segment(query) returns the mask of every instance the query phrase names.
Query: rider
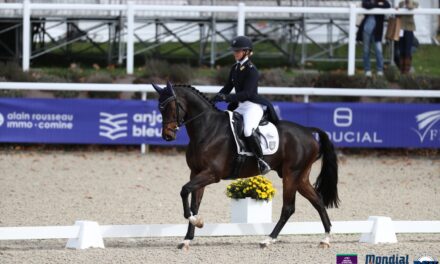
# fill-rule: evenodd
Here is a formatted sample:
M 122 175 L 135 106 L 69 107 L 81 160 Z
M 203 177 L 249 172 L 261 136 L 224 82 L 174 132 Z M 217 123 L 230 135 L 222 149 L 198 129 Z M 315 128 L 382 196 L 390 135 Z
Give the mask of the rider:
M 253 153 L 257 159 L 260 172 L 264 175 L 271 170 L 270 166 L 263 160 L 263 155 L 258 136 L 255 132 L 264 113 L 264 110 L 268 109 L 269 120 L 277 125 L 278 119 L 272 105 L 269 101 L 258 95 L 258 81 L 259 75 L 258 71 L 249 58 L 253 53 L 252 51 L 253 47 L 252 42 L 248 37 L 242 36 L 238 36 L 231 41 L 231 48 L 236 62 L 232 67 L 230 71 L 228 81 L 220 91 L 213 97 L 212 102 L 225 101 L 229 103 L 228 109 L 239 113 L 243 116 L 245 141 L 248 147 Z M 236 94 L 229 94 L 235 86 Z

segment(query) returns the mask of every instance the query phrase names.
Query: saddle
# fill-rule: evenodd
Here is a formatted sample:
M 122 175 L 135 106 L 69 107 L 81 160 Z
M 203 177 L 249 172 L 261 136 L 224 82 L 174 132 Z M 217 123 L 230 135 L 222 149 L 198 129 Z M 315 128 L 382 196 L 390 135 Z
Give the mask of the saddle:
M 256 131 L 259 136 L 260 143 L 263 155 L 271 155 L 275 153 L 278 149 L 279 145 L 279 137 L 277 128 L 273 124 L 268 121 L 266 116 L 264 115 Z M 229 117 L 231 130 L 235 140 L 237 148 L 237 154 L 242 155 L 249 156 L 253 156 L 253 153 L 249 150 L 248 150 L 244 140 L 244 126 L 243 117 L 239 113 L 235 112 L 227 111 Z
M 224 179 L 235 179 L 239 176 L 242 166 L 247 158 L 254 155 L 250 150 L 248 150 L 244 140 L 244 126 L 243 117 L 238 113 L 230 111 L 226 111 L 229 117 L 230 125 L 231 130 L 236 144 L 237 150 L 237 156 L 233 167 L 228 177 Z M 269 155 L 273 154 L 278 150 L 279 144 L 279 137 L 277 128 L 271 123 L 264 116 L 260 122 L 259 126 L 256 131 L 259 136 L 260 144 L 262 149 L 263 155 Z

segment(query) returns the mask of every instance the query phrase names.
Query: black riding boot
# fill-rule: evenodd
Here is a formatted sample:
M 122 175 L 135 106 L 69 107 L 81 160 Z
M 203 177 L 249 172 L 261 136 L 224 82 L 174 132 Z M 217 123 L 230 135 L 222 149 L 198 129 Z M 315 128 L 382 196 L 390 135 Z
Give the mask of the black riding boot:
M 253 153 L 257 159 L 259 169 L 262 175 L 264 175 L 268 173 L 271 169 L 269 165 L 263 160 L 263 155 L 259 140 L 258 141 L 258 136 L 255 132 L 250 136 L 245 138 L 246 143 L 248 147 Z

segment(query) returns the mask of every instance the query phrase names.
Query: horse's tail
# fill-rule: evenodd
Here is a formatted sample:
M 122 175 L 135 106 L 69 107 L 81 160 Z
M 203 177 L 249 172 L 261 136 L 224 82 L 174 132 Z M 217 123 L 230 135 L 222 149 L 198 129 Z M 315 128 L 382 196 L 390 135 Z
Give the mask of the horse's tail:
M 320 129 L 316 128 L 311 129 L 319 134 L 320 148 L 320 155 L 322 158 L 322 166 L 321 171 L 316 181 L 314 186 L 316 191 L 320 194 L 323 200 L 325 207 L 333 207 L 337 208 L 340 201 L 338 195 L 337 185 L 338 181 L 338 166 L 336 153 L 333 144 L 326 133 Z

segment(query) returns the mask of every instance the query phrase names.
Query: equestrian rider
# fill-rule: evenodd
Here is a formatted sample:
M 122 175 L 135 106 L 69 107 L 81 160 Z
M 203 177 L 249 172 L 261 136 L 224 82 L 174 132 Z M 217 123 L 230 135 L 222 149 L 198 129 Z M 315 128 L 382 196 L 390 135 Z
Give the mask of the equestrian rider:
M 264 110 L 268 110 L 270 121 L 276 124 L 278 122 L 278 118 L 274 110 L 272 105 L 269 101 L 258 95 L 258 81 L 259 75 L 258 71 L 249 58 L 252 54 L 253 45 L 251 40 L 244 36 L 238 36 L 231 41 L 231 48 L 236 62 L 232 67 L 230 71 L 228 81 L 220 91 L 213 97 L 212 101 L 216 102 L 221 101 L 225 101 L 229 103 L 228 109 L 239 113 L 243 116 L 245 141 L 248 147 L 253 153 L 257 159 L 259 169 L 262 175 L 267 173 L 271 170 L 270 166 L 263 160 L 263 155 L 258 135 L 255 131 L 257 128 L 264 114 Z M 230 94 L 233 88 L 235 88 L 235 94 Z

